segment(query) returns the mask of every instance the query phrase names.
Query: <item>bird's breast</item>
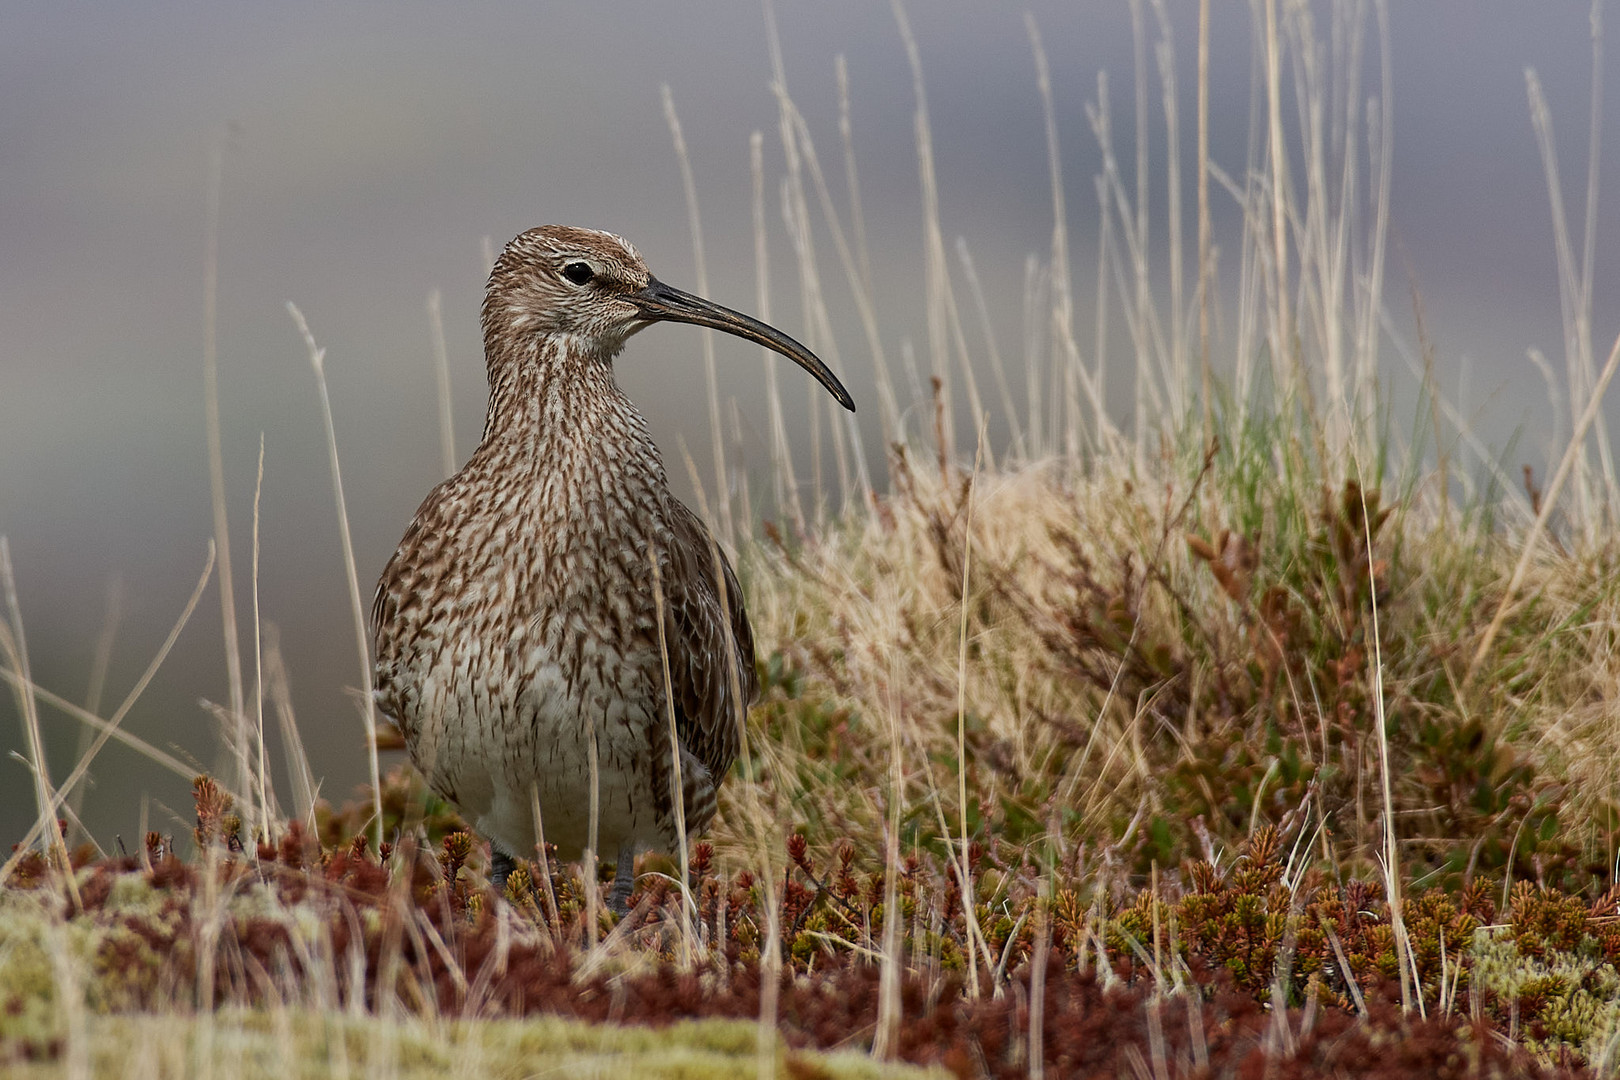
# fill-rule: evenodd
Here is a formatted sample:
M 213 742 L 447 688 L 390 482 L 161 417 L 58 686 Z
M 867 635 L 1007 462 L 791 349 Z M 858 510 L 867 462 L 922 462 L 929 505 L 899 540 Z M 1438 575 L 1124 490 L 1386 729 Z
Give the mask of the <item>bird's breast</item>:
M 509 713 L 524 694 L 554 697 L 561 689 L 620 684 L 648 667 L 646 654 L 657 649 L 650 549 L 668 543 L 658 463 L 611 443 L 595 453 L 555 454 L 549 462 L 475 461 L 424 506 L 384 575 L 379 597 L 378 676 L 384 703 L 401 721 L 432 720 L 428 689 L 477 696 L 480 710 Z

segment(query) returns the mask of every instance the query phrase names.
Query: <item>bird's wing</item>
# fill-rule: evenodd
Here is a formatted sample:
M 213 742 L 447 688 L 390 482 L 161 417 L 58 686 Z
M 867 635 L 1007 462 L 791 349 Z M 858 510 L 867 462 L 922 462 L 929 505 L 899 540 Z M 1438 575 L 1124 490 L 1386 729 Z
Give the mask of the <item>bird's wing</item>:
M 400 695 L 401 687 L 395 682 L 396 665 L 413 640 L 425 615 L 432 584 L 442 572 L 445 557 L 445 505 L 452 489 L 450 480 L 437 485 L 420 504 L 402 539 L 381 574 L 371 604 L 371 621 L 374 688 L 381 710 L 405 730 L 415 721 Z
M 672 497 L 667 518 L 673 534 L 664 585 L 670 670 L 678 736 L 686 749 L 704 763 L 717 784 L 724 776 L 737 755 L 746 709 L 758 695 L 753 638 L 738 581 L 729 562 L 696 514 Z

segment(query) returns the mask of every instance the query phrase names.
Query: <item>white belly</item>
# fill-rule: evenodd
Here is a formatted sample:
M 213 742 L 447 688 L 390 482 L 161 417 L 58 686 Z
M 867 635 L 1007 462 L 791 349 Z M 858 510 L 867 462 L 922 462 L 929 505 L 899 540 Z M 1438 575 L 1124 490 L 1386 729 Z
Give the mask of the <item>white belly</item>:
M 456 803 L 472 827 L 512 855 L 530 857 L 537 841 L 534 801 L 538 795 L 540 828 L 563 860 L 575 860 L 590 845 L 593 794 L 596 807 L 595 851 L 610 861 L 625 844 L 637 852 L 662 845 L 662 831 L 656 818 L 648 756 L 651 750 L 653 701 L 645 691 L 646 681 L 633 668 L 617 667 L 622 678 L 611 685 L 588 667 L 568 682 L 558 664 L 530 656 L 515 710 L 496 689 L 509 678 L 505 656 L 444 658 L 420 681 L 419 717 L 428 718 L 413 746 L 413 758 L 434 791 Z

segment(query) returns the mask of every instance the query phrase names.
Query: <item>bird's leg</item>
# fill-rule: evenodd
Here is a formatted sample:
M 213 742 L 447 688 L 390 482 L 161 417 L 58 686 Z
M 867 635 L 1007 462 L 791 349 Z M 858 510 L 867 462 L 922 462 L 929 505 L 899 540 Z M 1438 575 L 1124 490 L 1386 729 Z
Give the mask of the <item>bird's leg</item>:
M 515 862 L 512 857 L 492 845 L 491 850 L 490 868 L 488 877 L 491 887 L 500 895 L 504 895 L 508 877 L 516 867 Z
M 620 847 L 614 881 L 607 898 L 607 906 L 617 916 L 622 918 L 628 914 L 629 907 L 628 901 L 634 886 L 634 851 L 629 845 Z

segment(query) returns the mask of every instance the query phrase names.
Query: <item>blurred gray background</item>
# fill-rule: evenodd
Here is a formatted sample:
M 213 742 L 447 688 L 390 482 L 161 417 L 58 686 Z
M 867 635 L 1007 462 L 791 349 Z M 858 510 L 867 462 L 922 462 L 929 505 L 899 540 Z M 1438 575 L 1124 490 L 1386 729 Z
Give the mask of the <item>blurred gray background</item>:
M 111 589 L 123 606 L 101 702 L 104 714 L 123 698 L 164 638 L 202 567 L 211 526 L 202 375 L 205 226 L 210 156 L 222 153 L 218 333 L 225 476 L 244 646 L 251 649 L 248 562 L 256 451 L 265 438 L 261 590 L 264 617 L 279 626 L 303 735 L 325 795 L 341 801 L 365 775 L 361 725 L 348 690 L 359 680 L 316 385 L 285 301 L 297 302 L 323 346 L 364 595 L 423 495 L 442 476 L 426 297 L 440 288 L 453 378 L 458 455 L 470 453 L 481 425 L 485 385 L 477 320 L 485 244 L 546 221 L 597 226 L 627 235 L 665 281 L 695 286 L 691 236 L 659 87 L 670 85 L 692 153 L 715 300 L 754 309 L 748 136 L 764 131 L 775 323 L 805 334 L 776 192 L 784 167 L 762 9 L 756 4 L 222 4 L 200 3 L 5 5 L 0 21 L 0 530 L 8 538 L 35 679 L 69 699 L 84 699 Z M 1396 143 L 1386 301 L 1409 329 L 1408 280 L 1421 288 L 1440 379 L 1488 442 L 1542 468 L 1555 416 L 1525 349 L 1536 346 L 1561 365 L 1562 337 L 1548 196 L 1526 105 L 1524 68 L 1537 68 L 1554 113 L 1573 227 L 1583 214 L 1591 50 L 1586 3 L 1439 0 L 1391 5 Z M 1025 256 L 1050 252 L 1051 200 L 1041 107 L 1021 8 L 961 1 L 911 4 L 931 108 L 944 234 L 971 244 L 1003 353 L 1018 357 Z M 913 92 L 904 47 L 886 3 L 780 0 L 777 11 L 788 81 L 842 199 L 834 57 L 847 57 L 857 152 L 886 346 L 894 363 L 902 338 L 926 342 Z M 1029 3 L 1051 56 L 1084 344 L 1096 265 L 1098 151 L 1083 113 L 1108 69 L 1125 183 L 1134 181 L 1131 19 L 1126 0 Z M 227 698 L 218 599 L 212 588 L 127 723 L 131 731 L 211 765 L 220 761 L 214 722 L 198 701 Z M 620 380 L 643 406 L 679 480 L 679 438 L 703 461 L 708 441 L 699 332 L 661 326 L 635 339 L 619 363 Z M 99 757 L 84 817 L 102 844 L 136 839 L 145 794 L 154 828 L 183 831 L 187 785 L 114 744 Z M 1250 8 L 1218 0 L 1213 41 L 1213 158 L 1241 176 L 1249 112 Z M 844 362 L 870 450 L 880 443 L 870 362 L 825 231 L 817 239 Z M 765 490 L 764 385 L 757 349 L 720 345 L 721 389 L 739 403 L 756 494 Z M 1595 306 L 1599 361 L 1620 325 L 1619 215 L 1600 220 Z M 1172 2 L 1187 161 L 1193 158 L 1196 3 Z M 0 759 L 0 841 L 14 842 L 34 814 L 27 770 Z M 49 757 L 56 778 L 72 766 L 76 723 L 44 709 Z M 1156 244 L 1163 245 L 1163 131 L 1156 70 L 1151 75 Z M 786 364 L 780 373 L 796 438 L 813 385 Z M 0 693 L 0 748 L 22 750 L 22 730 L 10 691 Z M 1232 201 L 1214 192 L 1222 251 L 1235 258 Z M 1620 184 L 1620 130 L 1604 120 L 1605 174 Z

